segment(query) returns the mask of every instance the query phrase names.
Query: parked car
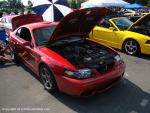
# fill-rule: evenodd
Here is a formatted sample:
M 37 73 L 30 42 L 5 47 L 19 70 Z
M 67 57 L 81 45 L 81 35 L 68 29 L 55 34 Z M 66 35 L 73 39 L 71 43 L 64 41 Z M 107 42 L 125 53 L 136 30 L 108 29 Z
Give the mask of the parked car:
M 102 8 L 92 8 L 90 9 L 84 9 L 76 10 L 65 17 L 58 23 L 54 22 L 36 22 L 29 24 L 23 25 L 18 28 L 13 32 L 10 35 L 11 44 L 14 46 L 15 56 L 16 61 L 19 60 L 25 64 L 29 68 L 38 76 L 40 77 L 43 84 L 46 90 L 50 92 L 55 92 L 57 89 L 68 94 L 78 96 L 88 96 L 92 95 L 97 92 L 107 89 L 122 78 L 125 71 L 125 65 L 120 56 L 116 51 L 108 47 L 96 42 L 89 39 L 87 37 L 90 32 L 99 20 L 103 18 L 108 12 L 108 9 Z M 15 18 L 13 22 L 19 25 L 21 21 L 15 20 Z M 25 21 L 29 20 L 26 17 Z M 22 18 L 20 15 L 18 19 Z
M 123 17 L 119 18 L 114 18 L 107 20 L 102 21 L 94 28 L 90 34 L 90 38 L 94 40 L 98 41 L 109 46 L 120 49 L 126 52 L 127 54 L 132 55 L 136 55 L 140 53 L 146 54 L 150 54 L 150 14 L 149 14 L 142 17 L 134 23 L 132 22 L 128 19 Z
M 36 22 L 37 20 L 37 22 L 42 21 L 44 20 L 41 18 L 40 19 L 38 15 L 32 15 L 28 14 L 30 15 L 21 15 L 22 18 L 21 19 L 19 15 L 11 15 L 5 16 L 1 18 L 1 28 L 2 26 L 5 30 L 8 36 L 9 36 L 9 34 L 10 32 L 15 30 L 18 26 L 17 24 L 19 23 L 19 26 L 25 24 L 26 24 L 25 16 L 27 18 L 28 18 L 27 24 L 28 22 L 29 24 L 31 20 L 32 23 L 34 18 L 35 20 L 36 16 L 38 19 L 34 21 Z M 15 23 L 14 20 L 15 18 L 15 22 L 17 20 L 20 22 Z M 38 20 L 39 19 L 41 20 Z
M 136 12 L 136 11 L 129 9 L 127 9 L 122 12 L 124 12 L 124 16 L 135 16 L 139 14 L 137 13 Z
M 6 42 L 10 39 L 7 38 L 9 38 L 10 32 L 14 31 L 17 27 L 18 27 L 16 23 L 12 22 L 15 21 L 12 19 L 16 18 L 15 19 L 20 15 L 7 15 L 9 16 L 5 16 L 1 18 L 0 25 L 0 37 L 1 35 L 0 39 L 1 41 Z M 26 17 L 28 15 L 22 15 L 22 18 L 20 20 L 16 19 L 19 21 L 21 21 L 23 25 L 24 24 L 27 24 L 25 23 L 24 23 L 24 19 L 25 21 L 24 16 Z M 34 16 L 36 15 L 32 16 L 31 15 L 30 20 L 32 20 L 32 18 L 36 18 Z M 30 16 L 29 14 L 28 16 Z M 43 22 L 43 19 L 42 20 Z
M 12 15 L 14 16 L 10 15 L 12 16 L 5 16 L 1 18 L 1 26 L 4 30 L 5 28 L 5 30 L 8 35 L 11 30 L 12 32 L 12 24 L 11 19 L 17 15 Z

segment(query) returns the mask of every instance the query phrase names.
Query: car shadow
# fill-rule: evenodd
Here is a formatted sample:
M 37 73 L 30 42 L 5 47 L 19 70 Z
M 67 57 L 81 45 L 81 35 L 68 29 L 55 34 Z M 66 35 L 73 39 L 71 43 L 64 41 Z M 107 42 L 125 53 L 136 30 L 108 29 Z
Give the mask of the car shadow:
M 0 69 L 10 67 L 16 65 L 16 64 L 12 62 L 13 63 L 10 63 L 0 64 Z
M 106 91 L 102 93 L 99 93 L 90 97 L 83 98 L 79 97 L 75 97 L 59 92 L 51 94 L 49 95 L 52 95 L 60 102 L 71 109 L 75 112 L 80 113 L 150 113 L 150 94 L 144 91 L 139 87 L 127 79 L 125 78 L 123 79 L 113 87 Z M 20 66 L 26 71 L 28 72 L 34 77 L 38 80 L 40 81 L 39 77 L 38 77 L 28 68 L 25 65 L 21 64 Z M 73 88 L 72 90 L 74 90 Z
M 132 57 L 139 58 L 147 60 L 150 60 L 150 55 L 142 54 L 141 54 L 134 56 L 128 55 L 121 50 L 117 49 L 115 49 L 116 51 L 124 55 L 131 56 Z
M 149 94 L 145 92 L 137 86 L 128 80 L 127 79 L 123 79 L 123 80 L 107 91 L 87 98 L 79 98 L 66 95 L 62 93 L 59 93 L 52 95 L 56 98 L 61 102 L 74 111 L 78 113 L 150 113 L 150 94 Z
M 137 56 L 138 58 L 147 59 L 145 60 L 150 60 L 150 55 L 140 54 L 142 55 Z
M 27 72 L 33 77 L 40 82 L 41 82 L 40 78 L 30 69 L 24 64 L 20 62 L 21 63 L 17 63 L 16 65 L 22 67 L 24 70 L 25 71 Z

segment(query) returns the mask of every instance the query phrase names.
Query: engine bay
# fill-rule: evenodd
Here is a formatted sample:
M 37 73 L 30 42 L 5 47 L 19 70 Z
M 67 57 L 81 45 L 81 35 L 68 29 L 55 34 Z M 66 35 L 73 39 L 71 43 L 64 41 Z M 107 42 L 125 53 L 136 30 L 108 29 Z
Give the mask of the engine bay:
M 107 67 L 108 69 L 108 65 L 112 65 L 114 60 L 113 57 L 108 50 L 103 47 L 101 47 L 95 44 L 91 44 L 89 41 L 83 38 L 76 38 L 72 37 L 74 38 L 69 38 L 69 40 L 62 40 L 53 44 L 52 43 L 51 49 L 53 50 L 65 58 L 71 63 L 76 66 L 84 65 L 84 67 L 91 68 L 102 69 L 103 67 Z

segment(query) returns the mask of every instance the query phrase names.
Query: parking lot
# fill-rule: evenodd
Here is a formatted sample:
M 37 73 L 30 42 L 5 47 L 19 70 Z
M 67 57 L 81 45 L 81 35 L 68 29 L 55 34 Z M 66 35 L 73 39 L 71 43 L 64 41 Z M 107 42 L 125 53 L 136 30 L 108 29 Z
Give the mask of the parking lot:
M 20 65 L 10 64 L 5 66 L 1 66 L 0 69 L 0 113 L 12 112 L 15 113 L 150 113 L 150 56 L 143 55 L 139 57 L 130 56 L 123 54 L 125 53 L 120 53 L 122 57 L 126 63 L 126 72 L 124 76 L 124 79 L 115 86 L 107 91 L 88 98 L 80 98 L 74 97 L 61 93 L 51 94 L 44 90 L 42 85 L 31 71 L 24 66 Z M 18 107 L 18 110 L 14 109 Z

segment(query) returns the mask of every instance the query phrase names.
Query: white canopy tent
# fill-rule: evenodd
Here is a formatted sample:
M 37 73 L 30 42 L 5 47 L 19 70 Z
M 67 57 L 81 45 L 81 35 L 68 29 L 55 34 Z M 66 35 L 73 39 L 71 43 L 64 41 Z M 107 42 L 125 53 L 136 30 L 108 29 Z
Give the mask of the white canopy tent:
M 87 1 L 81 4 L 81 8 L 97 7 L 124 7 L 130 3 L 128 3 L 122 0 L 90 0 L 88 1 Z

